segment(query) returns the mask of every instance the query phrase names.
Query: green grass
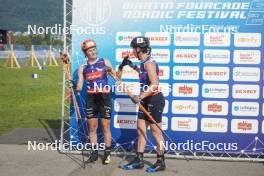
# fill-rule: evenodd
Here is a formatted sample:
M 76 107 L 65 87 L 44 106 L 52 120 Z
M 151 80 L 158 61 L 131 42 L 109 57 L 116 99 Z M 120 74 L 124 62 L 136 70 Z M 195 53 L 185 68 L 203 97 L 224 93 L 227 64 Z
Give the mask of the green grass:
M 22 67 L 19 69 L 3 68 L 4 60 L 0 60 L 0 134 L 5 133 L 15 128 L 43 128 L 43 122 L 50 127 L 55 128 L 59 128 L 60 115 L 61 111 L 62 79 L 62 66 L 54 67 L 46 67 L 42 72 L 38 68 Z M 38 78 L 33 80 L 31 76 L 34 73 L 38 74 Z

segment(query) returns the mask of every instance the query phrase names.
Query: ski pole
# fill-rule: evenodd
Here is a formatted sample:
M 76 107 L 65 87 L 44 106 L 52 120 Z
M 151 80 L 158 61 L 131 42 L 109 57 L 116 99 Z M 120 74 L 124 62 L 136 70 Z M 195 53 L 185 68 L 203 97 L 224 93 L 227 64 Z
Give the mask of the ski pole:
M 165 136 L 172 144 L 173 142 L 173 141 L 161 128 L 157 123 L 150 113 L 142 106 L 140 102 L 136 103 L 136 104 L 143 113 L 154 123 Z M 118 77 L 116 72 L 111 68 L 107 68 L 109 69 L 110 76 L 111 75 L 115 81 L 121 81 L 119 77 Z M 125 92 L 131 99 L 135 100 L 132 93 L 127 89 L 125 84 L 124 83 L 125 87 Z
M 72 98 L 74 109 L 76 113 L 75 114 L 75 119 L 77 124 L 78 124 L 78 120 L 81 119 L 81 115 L 80 111 L 78 107 L 78 105 L 75 94 L 74 92 L 75 92 L 72 86 L 70 86 L 70 89 L 72 93 Z M 63 61 L 65 74 L 66 74 L 66 79 L 69 81 L 71 81 L 70 67 L 69 60 L 65 61 Z M 85 168 L 84 155 L 83 148 L 82 151 L 82 156 L 83 164 L 83 168 Z M 80 140 L 81 140 L 79 132 L 79 124 L 78 126 L 78 132 Z M 85 132 L 84 128 L 83 127 L 83 132 Z M 83 126 L 82 123 L 81 125 Z

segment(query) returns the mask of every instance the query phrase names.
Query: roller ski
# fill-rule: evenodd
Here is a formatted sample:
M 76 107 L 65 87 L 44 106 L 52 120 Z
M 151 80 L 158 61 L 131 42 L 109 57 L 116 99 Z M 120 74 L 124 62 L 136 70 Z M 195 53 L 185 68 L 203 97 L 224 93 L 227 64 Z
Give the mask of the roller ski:
M 99 151 L 96 150 L 92 151 L 92 152 L 89 158 L 87 158 L 89 159 L 85 161 L 85 164 L 92 163 L 93 163 L 98 160 L 98 152 Z
M 121 167 L 122 169 L 127 170 L 142 169 L 144 167 L 143 154 L 141 153 L 139 154 L 138 152 L 137 155 L 132 162 L 129 163 L 122 166 Z
M 155 164 L 151 166 L 146 169 L 146 172 L 151 173 L 165 170 L 166 168 L 165 162 L 164 159 L 157 159 L 156 163 Z

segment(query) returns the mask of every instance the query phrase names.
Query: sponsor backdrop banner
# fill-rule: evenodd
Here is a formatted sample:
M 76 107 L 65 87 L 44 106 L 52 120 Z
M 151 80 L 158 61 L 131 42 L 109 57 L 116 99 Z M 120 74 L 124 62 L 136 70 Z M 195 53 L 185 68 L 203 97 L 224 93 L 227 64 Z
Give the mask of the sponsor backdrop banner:
M 201 0 L 195 1 L 176 0 L 172 1 L 122 0 L 117 1 L 103 0 L 73 0 L 72 33 L 72 74 L 77 81 L 77 69 L 79 65 L 85 63 L 85 58 L 79 45 L 86 39 L 92 39 L 96 40 L 99 57 L 109 58 L 115 69 L 121 63 L 124 52 L 131 51 L 129 44 L 133 37 L 140 36 L 145 36 L 149 38 L 152 49 L 152 56 L 159 65 L 160 69 L 159 77 L 162 90 L 166 100 L 166 104 L 163 115 L 163 123 L 162 127 L 175 143 L 167 146 L 169 150 L 200 152 L 204 151 L 236 153 L 248 153 L 259 154 L 263 152 L 264 146 L 264 136 L 263 73 L 263 65 L 264 1 L 258 0 L 238 1 L 240 0 L 218 1 Z M 135 148 L 137 134 L 136 127 L 137 113 L 138 109 L 124 93 L 111 93 L 113 100 L 113 110 L 111 122 L 111 128 L 114 146 L 122 146 L 127 149 Z M 137 73 L 126 66 L 123 74 L 122 81 L 135 88 L 134 93 L 139 94 L 139 85 Z M 78 129 L 74 114 L 70 115 L 71 132 L 71 141 L 75 143 L 79 141 Z M 84 89 L 79 100 L 83 116 L 85 116 L 85 91 Z M 147 149 L 151 150 L 155 144 L 149 132 L 149 139 Z M 139 65 L 139 61 L 133 57 L 132 62 Z M 114 84 L 114 80 L 110 78 L 110 85 Z

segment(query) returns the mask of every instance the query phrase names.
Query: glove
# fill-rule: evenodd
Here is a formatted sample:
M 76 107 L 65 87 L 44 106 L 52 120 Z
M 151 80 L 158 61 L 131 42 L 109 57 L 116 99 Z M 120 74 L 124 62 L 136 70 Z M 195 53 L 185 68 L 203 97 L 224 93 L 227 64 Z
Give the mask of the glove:
M 135 70 L 138 68 L 137 65 L 135 65 L 132 63 L 133 62 L 127 59 L 127 65 L 128 65 Z
M 139 69 L 138 68 L 138 66 L 133 64 L 130 64 L 132 65 L 128 65 L 135 70 Z M 132 62 L 131 61 L 131 63 L 132 63 Z
M 119 66 L 118 69 L 122 71 L 122 70 L 125 65 L 129 65 L 133 63 L 128 59 L 128 56 L 124 57 L 124 58 L 122 62 Z
M 60 58 L 64 64 L 68 64 L 70 62 L 69 55 L 70 54 L 66 53 L 60 52 Z
M 127 55 L 123 60 L 123 61 L 119 67 L 118 69 L 122 71 L 123 67 L 126 65 L 128 65 L 135 70 L 138 68 L 136 64 L 135 66 L 132 62 L 132 61 L 129 60 Z
M 131 97 L 132 102 L 136 104 L 140 103 L 141 102 L 141 98 L 140 100 L 139 96 L 135 95 L 132 96 L 134 97 Z

